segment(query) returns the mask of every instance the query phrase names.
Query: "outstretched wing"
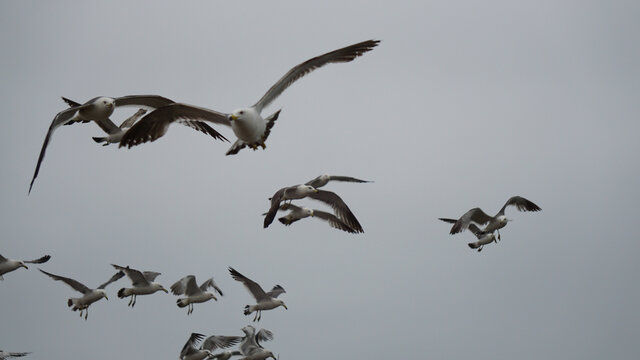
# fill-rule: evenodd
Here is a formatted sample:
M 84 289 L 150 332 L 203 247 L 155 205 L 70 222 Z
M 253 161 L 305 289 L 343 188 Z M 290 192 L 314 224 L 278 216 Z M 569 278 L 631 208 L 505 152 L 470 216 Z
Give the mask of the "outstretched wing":
M 97 288 L 99 289 L 104 289 L 110 284 L 120 279 L 125 275 L 123 271 L 119 271 L 113 275 L 108 281 L 102 284 Z
M 170 287 L 171 292 L 175 295 L 181 295 L 186 293 L 189 296 L 193 295 L 195 292 L 199 292 L 199 288 L 197 287 L 196 280 L 194 275 L 188 275 L 179 280 Z
M 229 267 L 229 271 L 233 279 L 242 282 L 252 295 L 253 295 L 257 302 L 263 301 L 264 300 L 268 300 L 269 298 L 259 284 L 246 277 L 231 267 Z
M 158 108 L 148 114 L 134 125 L 124 134 L 119 146 L 121 147 L 125 146 L 129 148 L 136 145 L 150 141 L 154 141 L 165 134 L 170 124 L 179 120 L 186 121 L 206 121 L 224 125 L 231 126 L 228 119 L 228 115 L 208 109 L 180 103 L 174 103 L 169 105 Z M 205 132 L 212 134 L 204 130 L 198 129 Z
M 71 287 L 75 290 L 84 294 L 86 294 L 93 291 L 83 284 L 73 279 L 68 278 L 52 274 L 47 272 L 40 269 L 39 269 L 41 272 L 47 275 L 53 279 L 58 281 L 62 281 Z
M 39 264 L 47 262 L 51 257 L 50 255 L 46 255 L 38 259 L 26 261 L 23 262 L 28 263 Z M 1 258 L 0 260 L 1 262 Z
M 314 217 L 327 221 L 331 227 L 351 233 L 358 233 L 363 231 L 354 230 L 340 219 L 334 215 L 330 213 L 322 211 L 316 210 L 314 209 L 313 213 Z
M 127 129 L 133 126 L 138 119 L 139 119 L 148 111 L 145 109 L 139 109 L 138 111 L 128 118 L 121 123 L 119 127 L 121 129 Z
M 539 211 L 542 209 L 532 202 L 522 197 L 518 196 L 513 196 L 507 201 L 498 214 L 498 216 L 503 215 L 507 207 L 511 205 L 516 206 L 519 211 Z
M 280 202 L 281 202 L 285 192 L 286 188 L 282 188 L 275 193 L 271 198 L 271 206 L 267 213 L 266 213 L 263 225 L 264 228 L 267 228 L 273 221 L 280 206 Z
M 357 57 L 371 50 L 378 45 L 380 41 L 376 40 L 368 40 L 336 50 L 327 53 L 310 59 L 292 68 L 272 86 L 254 106 L 259 113 L 279 96 L 285 90 L 296 81 L 312 71 L 329 63 L 343 63 L 352 61 Z
M 332 207 L 339 219 L 341 220 L 352 229 L 357 232 L 365 232 L 355 216 L 351 211 L 344 201 L 336 194 L 332 192 L 324 190 L 318 190 L 318 192 L 310 194 L 308 197 L 324 202 Z
M 226 348 L 234 345 L 241 341 L 243 337 L 235 336 L 217 336 L 213 335 L 206 338 L 203 343 L 201 349 L 208 350 L 212 351 L 218 348 L 223 349 L 221 348 Z
M 144 278 L 149 282 L 152 282 L 162 273 L 149 271 L 144 271 L 143 274 Z
M 201 284 L 199 289 L 202 291 L 206 291 L 209 288 L 213 288 L 219 295 L 223 296 L 223 294 L 221 290 L 214 281 L 214 280 L 212 277 Z
M 112 266 L 118 270 L 123 271 L 131 280 L 134 287 L 144 286 L 148 286 L 150 283 L 143 274 L 143 273 L 138 270 L 130 268 L 129 266 L 123 267 L 118 265 L 112 264 Z
M 197 351 L 196 346 L 205 336 L 202 334 L 196 333 L 192 333 L 187 341 L 183 347 L 180 354 L 180 359 L 183 359 L 184 357 L 196 352 Z
M 281 285 L 276 285 L 272 288 L 273 289 L 265 294 L 268 296 L 274 298 L 276 298 L 281 294 L 286 292 L 283 287 L 279 286 Z
M 317 189 L 317 188 L 321 187 L 325 185 L 330 181 L 352 182 L 359 183 L 368 183 L 372 181 L 363 180 L 352 177 L 344 176 L 337 176 L 321 175 L 310 181 L 304 185 L 309 185 Z
M 130 95 L 126 96 L 120 97 L 114 99 L 116 106 L 140 106 L 145 107 L 150 109 L 154 109 L 175 103 L 173 100 L 161 96 L 155 95 Z
M 29 189 L 29 194 L 31 190 L 34 182 L 39 172 L 40 167 L 45 155 L 47 146 L 54 131 L 60 126 L 67 123 L 73 116 L 76 112 L 91 105 L 91 101 L 79 106 L 69 108 L 62 111 L 57 114 L 51 123 L 45 138 L 38 158 L 37 163 L 34 174 L 31 181 Z

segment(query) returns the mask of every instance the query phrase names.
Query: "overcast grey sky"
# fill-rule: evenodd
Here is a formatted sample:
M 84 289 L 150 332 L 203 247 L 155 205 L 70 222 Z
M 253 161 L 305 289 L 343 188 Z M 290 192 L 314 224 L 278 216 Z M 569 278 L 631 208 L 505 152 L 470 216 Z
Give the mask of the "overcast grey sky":
M 389 1 L 322 1 L 70 2 L 3 1 L 0 5 L 0 98 L 1 255 L 12 258 L 34 258 L 50 253 L 53 259 L 39 267 L 95 287 L 113 275 L 112 263 L 163 273 L 157 280 L 167 286 L 189 273 L 202 280 L 212 275 L 225 294 L 217 303 L 196 304 L 192 316 L 175 305 L 176 297 L 163 293 L 139 297 L 133 311 L 115 292 L 130 283 L 125 278 L 107 288 L 111 299 L 92 304 L 87 322 L 65 306 L 74 290 L 39 273 L 36 266 L 7 274 L 0 284 L 0 350 L 31 351 L 30 359 L 176 358 L 190 333 L 233 335 L 252 320 L 241 311 L 253 298 L 226 270 L 229 265 L 266 287 L 281 284 L 288 309 L 265 311 L 259 326 L 272 330 L 276 338 L 264 345 L 285 360 L 418 358 L 453 359 L 575 359 L 632 358 L 638 355 L 640 327 L 638 279 L 640 244 L 634 230 L 639 193 L 640 3 L 633 1 L 484 1 Z M 74 125 L 56 130 L 31 195 L 26 193 L 46 131 L 55 114 L 65 108 L 61 95 L 83 102 L 100 95 L 156 94 L 225 112 L 255 103 L 278 78 L 294 65 L 319 54 L 367 39 L 381 39 L 381 46 L 348 64 L 331 64 L 301 79 L 264 111 L 266 115 L 283 108 L 264 150 L 224 156 L 229 145 L 175 124 L 162 139 L 129 150 L 99 146 L 90 139 L 102 133 L 95 124 Z M 322 173 L 348 175 L 376 181 L 370 184 L 331 184 L 326 188 L 342 195 L 365 229 L 364 235 L 348 235 L 313 219 L 263 229 L 261 213 L 269 209 L 268 197 L 283 186 L 304 182 Z M 478 253 L 465 246 L 473 234 L 448 235 L 449 226 L 436 218 L 457 217 L 476 205 L 493 215 L 511 195 L 523 195 L 544 209 L 538 213 L 506 212 L 514 220 L 501 232 L 502 240 Z M 118 123 L 136 109 L 118 109 L 111 118 Z M 215 126 L 224 135 L 233 139 L 232 129 Z

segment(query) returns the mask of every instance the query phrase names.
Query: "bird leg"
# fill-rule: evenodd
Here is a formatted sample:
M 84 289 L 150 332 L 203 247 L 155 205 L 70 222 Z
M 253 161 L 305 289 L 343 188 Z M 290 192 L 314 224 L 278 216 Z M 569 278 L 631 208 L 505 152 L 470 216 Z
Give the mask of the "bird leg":
M 263 149 L 266 149 L 266 145 L 263 141 L 260 145 Z
M 188 315 L 192 313 L 193 311 L 193 304 L 189 304 L 188 309 Z
M 132 302 L 131 307 L 134 307 L 137 299 L 137 295 L 135 293 L 133 296 L 133 304 Z
M 253 322 L 255 322 L 257 318 L 259 310 L 256 310 L 256 312 L 254 316 Z
M 134 295 L 132 294 L 130 297 L 130 302 L 129 300 L 128 306 L 132 306 L 133 298 Z
M 258 315 L 259 313 L 257 321 L 260 321 L 261 317 L 261 310 L 259 310 Z
M 85 308 L 85 315 L 84 317 L 86 321 L 88 317 L 88 308 L 89 307 Z
M 495 230 L 497 231 L 497 239 L 498 241 L 501 240 L 500 234 L 499 230 Z M 496 242 L 497 244 L 497 241 Z

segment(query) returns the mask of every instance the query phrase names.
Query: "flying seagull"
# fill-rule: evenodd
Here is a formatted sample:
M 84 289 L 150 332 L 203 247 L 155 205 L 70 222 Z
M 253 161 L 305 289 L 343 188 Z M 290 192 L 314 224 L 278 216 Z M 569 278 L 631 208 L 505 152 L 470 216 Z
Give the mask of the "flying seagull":
M 21 267 L 28 269 L 26 263 L 39 264 L 44 263 L 48 261 L 51 257 L 50 255 L 46 255 L 38 259 L 32 260 L 18 260 L 8 259 L 1 255 L 0 256 L 0 280 L 4 280 L 3 275 L 7 273 L 15 270 Z
M 236 339 L 236 337 L 220 336 L 210 336 L 205 339 L 201 347 L 198 350 L 197 346 L 200 341 L 206 337 L 202 334 L 196 333 L 192 333 L 181 351 L 179 358 L 181 360 L 198 360 L 219 358 L 218 354 L 213 355 L 212 351 L 218 348 L 225 348 L 236 344 L 241 339 Z M 232 355 L 240 355 L 239 351 L 238 353 Z
M 13 357 L 22 357 L 27 355 L 31 353 L 29 352 L 9 352 L 1 350 L 0 351 L 0 360 L 4 360 Z
M 37 176 L 46 151 L 47 146 L 54 131 L 60 126 L 93 121 L 104 131 L 108 134 L 114 136 L 120 136 L 123 130 L 114 124 L 109 118 L 117 106 L 136 106 L 154 109 L 174 103 L 174 101 L 164 97 L 155 95 L 132 95 L 115 98 L 107 97 L 102 96 L 94 98 L 83 104 L 78 103 L 63 97 L 64 102 L 72 106 L 60 112 L 55 116 L 48 130 L 40 152 L 35 171 L 29 187 L 29 194 Z M 206 133 L 217 139 L 228 140 L 208 125 L 201 122 L 186 120 L 180 122 L 195 129 Z
M 116 281 L 124 276 L 123 272 L 119 271 L 115 274 L 106 282 L 102 284 L 96 289 L 91 289 L 76 280 L 52 274 L 39 269 L 43 273 L 57 281 L 62 281 L 77 291 L 83 294 L 83 296 L 79 298 L 68 298 L 67 305 L 74 311 L 80 310 L 80 314 L 81 318 L 84 310 L 86 320 L 88 316 L 88 309 L 91 304 L 99 300 L 103 297 L 108 300 L 107 294 L 104 289 L 111 283 Z
M 194 275 L 188 275 L 176 282 L 170 287 L 171 291 L 174 295 L 186 295 L 186 298 L 180 298 L 176 301 L 179 308 L 188 307 L 187 315 L 193 313 L 193 303 L 202 303 L 210 300 L 211 299 L 217 300 L 213 292 L 206 291 L 209 288 L 213 288 L 221 297 L 223 294 L 219 287 L 214 282 L 213 278 L 208 279 L 198 287 L 196 280 Z
M 331 227 L 351 233 L 358 233 L 362 231 L 354 230 L 333 214 L 324 211 L 302 207 L 287 203 L 285 203 L 280 206 L 279 210 L 284 210 L 282 211 L 291 210 L 288 214 L 278 219 L 282 224 L 288 226 L 303 218 L 310 217 L 314 217 L 328 222 Z
M 482 251 L 483 246 L 493 242 L 497 242 L 496 236 L 491 232 L 485 232 L 478 228 L 473 222 L 468 225 L 468 229 L 477 237 L 478 241 L 467 244 L 472 249 L 477 249 L 478 252 Z M 456 223 L 457 221 L 456 219 L 440 218 L 440 220 L 450 223 Z
M 168 292 L 163 286 L 158 283 L 154 282 L 155 278 L 161 273 L 148 271 L 142 272 L 138 270 L 130 268 L 129 266 L 124 267 L 112 264 L 113 267 L 125 273 L 129 277 L 132 282 L 133 288 L 121 288 L 117 294 L 119 298 L 123 298 L 129 296 L 130 300 L 128 306 L 134 307 L 136 302 L 137 295 L 143 295 L 152 294 L 158 291 Z
M 231 267 L 229 267 L 229 271 L 233 279 L 243 283 L 248 290 L 254 297 L 256 300 L 256 305 L 246 305 L 244 309 L 244 315 L 248 315 L 256 311 L 253 321 L 259 321 L 261 317 L 261 311 L 273 309 L 282 306 L 286 309 L 288 309 L 283 300 L 276 299 L 281 294 L 286 292 L 280 285 L 275 285 L 271 291 L 267 292 L 264 291 L 259 284 L 246 277 Z
M 505 215 L 505 210 L 508 206 L 513 205 L 520 211 L 531 211 L 535 212 L 541 210 L 541 208 L 532 202 L 520 196 L 513 196 L 508 200 L 497 214 L 493 217 L 488 215 L 479 208 L 474 208 L 468 211 L 457 220 L 455 222 L 450 231 L 450 234 L 454 234 L 459 233 L 467 229 L 472 222 L 482 226 L 486 225 L 481 232 L 490 233 L 497 231 L 497 239 L 500 240 L 500 236 L 499 229 L 505 227 L 507 223 L 511 219 L 507 219 Z M 452 219 L 441 218 L 439 219 L 448 223 Z
M 237 109 L 229 113 L 223 113 L 201 107 L 178 103 L 163 107 L 150 113 L 132 127 L 122 138 L 120 145 L 130 147 L 149 141 L 153 141 L 164 135 L 168 129 L 169 124 L 180 119 L 186 119 L 201 120 L 231 127 L 237 139 L 225 155 L 237 154 L 242 148 L 248 146 L 255 150 L 260 146 L 265 149 L 265 143 L 273 126 L 279 115 L 280 110 L 266 118 L 262 117 L 261 112 L 291 85 L 300 78 L 314 70 L 330 63 L 342 63 L 351 61 L 376 47 L 380 41 L 376 40 L 368 40 L 336 50 L 327 53 L 310 59 L 292 68 L 269 89 L 258 102 L 251 106 Z
M 340 220 L 356 232 L 365 232 L 355 216 L 343 200 L 336 194 L 332 192 L 323 190 L 318 190 L 309 185 L 293 185 L 295 186 L 286 187 L 279 190 L 270 198 L 271 202 L 271 207 L 267 212 L 264 221 L 264 228 L 267 228 L 273 221 L 280 206 L 283 201 L 299 199 L 308 197 L 317 200 L 321 201 L 331 206 Z
M 352 182 L 357 183 L 368 183 L 372 181 L 363 180 L 351 177 L 345 176 L 335 176 L 323 174 L 311 180 L 305 184 L 313 187 L 317 189 L 326 185 L 330 181 Z

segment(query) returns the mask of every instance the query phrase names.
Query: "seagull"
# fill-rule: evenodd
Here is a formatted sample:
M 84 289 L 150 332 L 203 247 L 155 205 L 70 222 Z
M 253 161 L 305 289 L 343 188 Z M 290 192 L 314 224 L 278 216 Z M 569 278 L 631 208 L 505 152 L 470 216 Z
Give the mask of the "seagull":
M 247 325 L 241 329 L 246 335 L 240 339 L 240 351 L 243 355 L 247 355 L 253 347 L 263 348 L 260 343 L 260 341 L 268 341 L 273 339 L 273 334 L 270 330 L 262 329 L 256 332 L 256 330 L 252 325 Z
M 205 336 L 202 334 L 196 333 L 192 333 L 188 340 L 181 351 L 179 358 L 181 360 L 199 360 L 217 358 L 219 354 L 213 354 L 212 351 L 218 348 L 225 348 L 234 345 L 240 340 L 235 337 L 221 336 L 210 336 L 205 339 L 199 350 L 196 346 Z M 235 355 L 240 355 L 239 351 L 238 354 L 232 354 Z
M 22 357 L 27 355 L 31 353 L 29 352 L 8 352 L 1 350 L 0 351 L 0 360 L 4 360 L 13 357 Z
M 174 295 L 181 295 L 185 294 L 186 298 L 181 298 L 177 300 L 178 307 L 182 308 L 188 306 L 188 310 L 187 314 L 191 314 L 193 311 L 193 303 L 202 303 L 210 300 L 211 299 L 217 300 L 213 292 L 205 291 L 209 288 L 213 288 L 221 297 L 223 294 L 219 287 L 214 282 L 213 278 L 208 279 L 198 287 L 194 275 L 188 275 L 176 282 L 170 287 L 171 291 Z
M 498 242 L 493 232 L 487 232 L 483 231 L 477 227 L 473 222 L 468 225 L 468 229 L 479 239 L 476 242 L 468 243 L 468 246 L 472 249 L 477 249 L 478 252 L 482 251 L 484 245 L 488 244 L 492 242 Z M 457 221 L 456 219 L 440 218 L 440 220 L 450 223 L 456 223 Z
M 134 307 L 136 302 L 137 295 L 143 295 L 152 294 L 158 291 L 168 292 L 163 286 L 158 283 L 154 282 L 155 278 L 160 275 L 160 273 L 147 271 L 141 273 L 139 270 L 133 269 L 128 266 L 124 267 L 113 264 L 111 265 L 118 270 L 122 271 L 129 277 L 132 282 L 133 288 L 121 288 L 117 294 L 120 299 L 128 296 L 131 297 L 128 306 Z
M 84 310 L 85 314 L 85 321 L 88 317 L 88 309 L 91 304 L 99 300 L 103 297 L 108 300 L 107 294 L 104 289 L 111 283 L 116 281 L 124 276 L 123 272 L 119 271 L 115 274 L 106 282 L 102 284 L 96 289 L 91 289 L 76 280 L 52 274 L 39 269 L 41 272 L 55 280 L 62 281 L 77 291 L 83 294 L 83 296 L 79 298 L 69 298 L 67 304 L 73 311 L 80 310 L 80 317 L 82 317 Z
M 369 183 L 372 181 L 363 180 L 351 177 L 345 176 L 335 176 L 323 174 L 311 180 L 305 184 L 313 187 L 317 189 L 326 185 L 330 181 L 352 182 L 359 183 Z
M 351 233 L 358 233 L 362 231 L 354 230 L 333 214 L 319 210 L 302 207 L 287 203 L 285 203 L 280 206 L 279 210 L 291 210 L 287 215 L 279 218 L 278 220 L 283 224 L 287 226 L 303 218 L 310 217 L 315 217 L 328 222 L 331 227 Z
M 58 113 L 53 120 L 49 128 L 42 146 L 34 174 L 29 187 L 29 194 L 37 176 L 46 151 L 47 146 L 54 131 L 60 126 L 93 121 L 105 131 L 109 135 L 119 136 L 123 130 L 114 124 L 109 118 L 117 106 L 139 106 L 154 109 L 175 103 L 174 101 L 157 95 L 130 95 L 116 98 L 101 96 L 92 99 L 83 104 L 80 104 L 68 99 L 63 98 L 71 107 Z M 185 120 L 180 122 L 195 129 L 206 133 L 217 139 L 228 140 L 223 136 L 206 124 L 195 121 Z
M 242 148 L 248 146 L 255 151 L 259 147 L 266 148 L 265 143 L 275 122 L 279 116 L 280 110 L 266 118 L 262 117 L 261 112 L 297 80 L 314 70 L 330 63 L 342 63 L 351 61 L 376 47 L 380 41 L 376 40 L 367 40 L 310 59 L 292 68 L 269 89 L 258 102 L 251 106 L 237 109 L 228 114 L 204 108 L 186 104 L 178 103 L 163 107 L 152 112 L 146 116 L 129 130 L 120 142 L 120 146 L 131 147 L 149 141 L 153 141 L 164 135 L 168 129 L 169 124 L 180 119 L 197 119 L 231 127 L 237 139 L 225 155 L 237 154 Z
M 47 262 L 51 257 L 50 255 L 46 255 L 38 259 L 32 260 L 18 260 L 8 259 L 1 255 L 0 256 L 0 280 L 4 280 L 3 275 L 7 273 L 15 270 L 21 267 L 23 267 L 28 270 L 27 263 L 39 264 Z
M 274 286 L 271 291 L 265 293 L 259 284 L 246 277 L 231 267 L 229 267 L 229 272 L 234 279 L 243 283 L 256 300 L 257 304 L 255 305 L 246 305 L 244 309 L 244 315 L 248 315 L 256 311 L 253 321 L 259 321 L 261 317 L 261 311 L 273 309 L 282 306 L 286 309 L 288 309 L 283 300 L 276 299 L 281 294 L 286 292 L 279 284 Z
M 301 199 L 307 197 L 321 201 L 331 206 L 340 220 L 356 232 L 365 232 L 355 216 L 343 200 L 336 194 L 332 192 L 323 190 L 319 190 L 309 185 L 293 185 L 295 186 L 286 187 L 279 190 L 270 198 L 271 202 L 271 206 L 266 214 L 263 227 L 267 228 L 273 221 L 282 201 L 291 200 Z
M 474 208 L 466 212 L 463 216 L 456 220 L 450 231 L 450 234 L 455 234 L 464 231 L 472 222 L 482 226 L 486 225 L 482 232 L 489 233 L 497 231 L 497 239 L 500 240 L 500 236 L 499 229 L 504 228 L 509 220 L 504 214 L 507 207 L 513 204 L 520 211 L 531 211 L 535 212 L 541 210 L 541 208 L 532 202 L 520 196 L 513 196 L 507 200 L 507 201 L 498 213 L 492 217 L 488 215 L 479 208 Z M 439 218 L 441 220 L 447 222 L 452 219 Z

